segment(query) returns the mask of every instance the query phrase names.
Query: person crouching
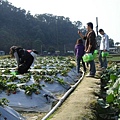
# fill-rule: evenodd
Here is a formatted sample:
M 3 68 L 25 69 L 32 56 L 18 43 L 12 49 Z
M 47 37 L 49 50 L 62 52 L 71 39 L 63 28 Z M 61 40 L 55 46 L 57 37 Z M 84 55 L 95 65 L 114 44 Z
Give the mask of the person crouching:
M 28 70 L 32 64 L 34 59 L 34 57 L 26 50 L 19 46 L 12 46 L 10 49 L 10 53 L 11 57 L 15 57 L 15 58 L 17 62 L 17 66 L 18 64 L 17 69 L 17 70 L 19 74 L 23 74 L 28 72 Z

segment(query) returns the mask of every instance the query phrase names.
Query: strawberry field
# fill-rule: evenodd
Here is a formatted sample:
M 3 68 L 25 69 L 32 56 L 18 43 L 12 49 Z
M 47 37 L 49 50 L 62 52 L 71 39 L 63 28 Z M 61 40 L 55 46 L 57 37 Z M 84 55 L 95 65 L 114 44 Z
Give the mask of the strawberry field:
M 5 58 L 7 59 L 1 59 L 0 62 L 0 93 L 1 105 L 6 104 L 15 110 L 20 111 L 27 111 L 46 112 L 50 111 L 53 106 L 54 106 L 61 96 L 71 88 L 71 86 L 75 84 L 78 80 L 76 73 L 75 64 L 70 61 L 74 61 L 74 59 L 70 57 L 38 57 L 35 63 L 35 66 L 26 73 L 22 75 L 18 74 L 19 75 L 14 74 L 14 73 L 16 66 L 16 61 L 13 59 Z

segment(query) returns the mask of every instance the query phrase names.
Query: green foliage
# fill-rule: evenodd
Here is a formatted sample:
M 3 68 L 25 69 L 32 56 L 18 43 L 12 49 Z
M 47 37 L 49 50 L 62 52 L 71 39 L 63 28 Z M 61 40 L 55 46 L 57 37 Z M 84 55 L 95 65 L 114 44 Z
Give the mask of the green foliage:
M 45 77 L 44 80 L 45 82 L 52 83 L 54 82 L 54 79 L 49 77 Z
M 7 81 L 5 80 L 0 79 L 0 88 L 1 90 L 5 90 L 7 86 Z
M 31 96 L 33 92 L 36 94 L 40 94 L 40 92 L 41 86 L 38 84 L 31 84 L 33 85 L 26 86 L 24 87 L 25 93 L 26 95 Z
M 36 67 L 37 69 L 37 66 L 40 66 L 40 69 L 38 70 L 28 72 L 30 73 L 26 73 L 23 75 L 13 75 L 9 74 L 12 72 L 7 68 L 4 68 L 4 70 L 1 70 L 0 83 L 0 92 L 4 92 L 8 95 L 15 94 L 20 91 L 18 90 L 21 89 L 25 90 L 25 94 L 30 96 L 34 93 L 36 94 L 40 94 L 40 90 L 46 85 L 40 85 L 40 83 L 43 79 L 43 81 L 49 83 L 47 84 L 51 84 L 55 82 L 63 86 L 67 84 L 63 79 L 58 77 L 60 75 L 67 76 L 68 72 L 73 68 L 75 67 L 74 63 L 70 62 L 74 60 L 72 57 L 65 57 L 57 56 L 59 57 L 52 56 L 48 56 L 46 57 L 37 57 Z M 1 59 L 0 62 L 0 64 L 4 63 L 5 64 L 15 64 L 15 61 L 7 59 Z M 31 85 L 26 85 L 24 84 L 28 82 L 31 80 L 29 79 L 34 79 L 35 83 Z M 13 69 L 12 71 L 14 71 Z
M 45 50 L 53 53 L 56 50 L 64 51 L 64 45 L 65 45 L 67 50 L 73 50 L 73 48 L 77 38 L 79 37 L 77 33 L 78 28 L 81 28 L 82 24 L 80 21 L 75 21 L 73 24 L 67 16 L 66 18 L 63 16 L 57 16 L 50 14 L 36 14 L 35 16 L 31 15 L 30 11 L 27 12 L 26 10 L 13 6 L 12 4 L 7 1 L 1 0 L 0 3 L 0 44 L 1 42 L 0 46 L 1 50 L 3 50 L 8 53 L 9 52 L 9 48 L 13 45 L 19 45 L 27 49 L 31 49 L 32 48 L 36 49 L 40 52 L 44 51 Z
M 0 98 L 0 106 L 2 106 L 7 105 L 7 107 L 9 102 L 6 98 L 2 98 L 1 100 Z
M 113 39 L 109 39 L 109 46 L 112 47 L 114 46 L 114 40 Z
M 17 87 L 18 88 L 16 84 L 8 84 L 7 86 L 7 90 L 10 92 L 16 91 Z
M 58 84 L 64 85 L 65 83 L 63 79 L 62 78 L 58 78 L 57 76 L 56 80 L 60 83 Z
M 110 111 L 111 109 L 113 114 L 114 113 L 114 116 L 116 113 L 117 117 L 119 112 L 120 112 L 120 68 L 116 65 L 118 64 L 114 63 L 108 68 L 106 69 L 108 70 L 103 71 L 101 78 L 101 81 L 104 86 L 104 89 L 102 89 L 105 93 L 106 91 L 105 95 L 105 99 L 104 96 L 102 100 L 102 98 L 98 99 L 98 102 L 101 107 L 105 109 L 106 109 L 108 106 Z M 111 113 L 107 113 L 110 115 L 108 116 L 112 116 L 112 114 Z

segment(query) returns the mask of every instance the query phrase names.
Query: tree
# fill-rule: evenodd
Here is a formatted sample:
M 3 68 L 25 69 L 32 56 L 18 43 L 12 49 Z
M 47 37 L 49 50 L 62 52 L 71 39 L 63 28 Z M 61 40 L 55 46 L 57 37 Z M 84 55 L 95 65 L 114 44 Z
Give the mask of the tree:
M 109 41 L 109 45 L 110 47 L 114 47 L 114 40 L 110 38 Z
M 49 54 L 54 54 L 55 52 L 55 48 L 53 46 L 49 46 L 48 51 L 49 52 L 51 53 Z
M 120 42 L 117 42 L 114 44 L 118 46 L 120 43 Z
M 74 21 L 73 23 L 79 30 L 82 26 L 82 22 L 78 21 Z
M 0 2 L 0 48 L 8 53 L 9 52 L 9 48 L 13 45 L 19 45 L 27 49 L 31 49 L 33 48 L 39 50 L 37 51 L 41 51 L 41 45 L 43 46 L 42 49 L 46 49 L 45 50 L 51 46 L 56 50 L 64 51 L 63 48 L 64 44 L 68 50 L 73 50 L 74 46 L 75 43 L 79 36 L 77 32 L 78 28 L 81 28 L 82 24 L 82 22 L 78 21 L 74 22 L 77 24 L 72 23 L 69 18 L 70 17 L 58 16 L 51 14 L 45 13 L 47 14 L 37 14 L 34 16 L 31 15 L 30 11 L 25 11 L 24 9 L 18 8 L 14 6 L 10 3 L 8 1 L 2 0 Z

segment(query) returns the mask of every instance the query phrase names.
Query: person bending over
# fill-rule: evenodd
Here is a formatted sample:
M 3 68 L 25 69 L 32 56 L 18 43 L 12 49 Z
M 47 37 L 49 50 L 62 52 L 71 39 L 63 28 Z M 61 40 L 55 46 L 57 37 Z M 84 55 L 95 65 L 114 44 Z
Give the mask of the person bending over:
M 10 49 L 10 53 L 11 57 L 15 57 L 15 58 L 17 62 L 17 69 L 18 73 L 23 74 L 28 72 L 28 70 L 32 64 L 34 60 L 34 57 L 26 50 L 19 46 L 12 46 Z

